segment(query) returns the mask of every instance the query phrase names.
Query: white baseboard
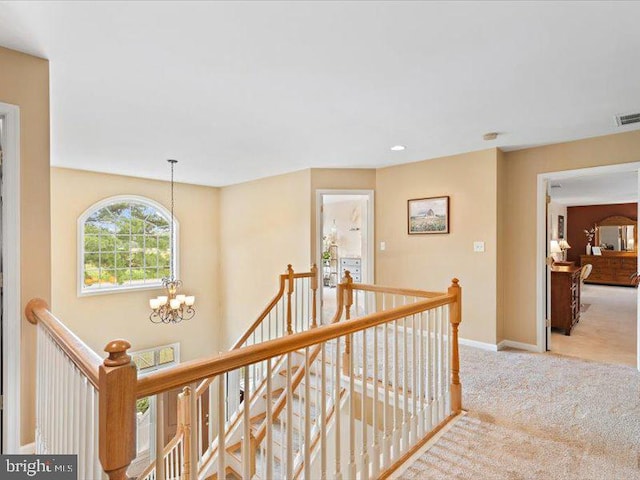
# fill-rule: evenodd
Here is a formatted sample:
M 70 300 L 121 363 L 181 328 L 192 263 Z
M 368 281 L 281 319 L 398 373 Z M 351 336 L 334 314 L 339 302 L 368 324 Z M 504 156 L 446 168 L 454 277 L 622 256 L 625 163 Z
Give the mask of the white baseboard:
M 498 345 L 498 350 L 502 350 L 505 348 L 511 348 L 538 353 L 540 351 L 536 345 L 519 342 L 514 341 L 510 340 L 502 340 Z
M 20 446 L 20 454 L 24 455 L 28 455 L 36 453 L 35 452 L 35 443 L 34 442 Z
M 498 345 L 482 342 L 477 341 L 463 338 L 459 338 L 459 344 L 473 347 L 494 352 L 498 351 Z

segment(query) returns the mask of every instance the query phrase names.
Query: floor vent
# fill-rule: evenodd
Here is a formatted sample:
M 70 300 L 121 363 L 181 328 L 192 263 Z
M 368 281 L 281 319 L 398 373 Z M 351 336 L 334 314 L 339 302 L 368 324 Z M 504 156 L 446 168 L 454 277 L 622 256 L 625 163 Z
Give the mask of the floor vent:
M 636 123 L 640 123 L 640 113 L 632 113 L 630 114 L 620 115 L 616 115 L 615 118 L 617 126 L 622 126 Z

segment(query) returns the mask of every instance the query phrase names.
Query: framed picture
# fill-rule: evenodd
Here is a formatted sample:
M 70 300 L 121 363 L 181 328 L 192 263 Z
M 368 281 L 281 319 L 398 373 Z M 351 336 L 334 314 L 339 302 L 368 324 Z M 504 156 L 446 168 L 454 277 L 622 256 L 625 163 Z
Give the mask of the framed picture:
M 592 254 L 596 256 L 598 256 L 602 255 L 601 248 L 602 247 L 597 246 L 593 246 L 592 249 Z
M 565 219 L 563 215 L 558 215 L 558 239 L 564 239 L 565 237 Z
M 408 234 L 449 234 L 449 196 L 442 196 L 440 197 L 435 197 L 415 199 L 408 200 Z

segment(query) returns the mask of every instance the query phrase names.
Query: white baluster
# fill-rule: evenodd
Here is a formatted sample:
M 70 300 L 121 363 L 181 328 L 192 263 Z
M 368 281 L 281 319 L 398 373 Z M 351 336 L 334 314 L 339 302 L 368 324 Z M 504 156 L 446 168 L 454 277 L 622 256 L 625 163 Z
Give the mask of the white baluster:
M 380 432 L 379 425 L 380 419 L 379 404 L 379 367 L 378 362 L 379 353 L 378 351 L 379 347 L 378 342 L 379 328 L 374 326 L 373 331 L 373 411 L 372 409 L 373 415 L 372 427 L 373 431 L 372 464 L 371 477 L 378 478 L 380 469 Z
M 291 388 L 292 368 L 292 354 L 287 352 L 286 369 L 286 406 L 285 404 L 286 412 L 286 478 L 291 479 L 293 478 L 293 433 L 292 429 L 293 423 L 293 393 Z
M 320 437 L 321 471 L 321 480 L 326 480 L 327 472 L 327 442 L 326 419 L 327 401 L 326 397 L 327 393 L 326 380 L 326 343 L 321 343 L 321 370 L 320 375 L 321 381 L 320 394 Z M 340 415 L 337 407 L 334 411 L 336 416 Z
M 335 462 L 336 466 L 335 477 L 336 480 L 342 480 L 341 455 L 341 431 L 340 426 L 341 422 L 340 393 L 342 384 L 341 379 L 341 364 L 340 337 L 336 338 L 335 361 L 335 375 L 334 388 L 335 398 L 334 402 L 335 416 Z
M 362 455 L 361 480 L 368 480 L 369 476 L 369 458 L 367 440 L 366 402 L 367 396 L 367 348 L 367 330 L 363 330 L 361 333 L 362 337 L 362 381 L 361 404 L 362 445 Z M 376 387 L 374 384 L 374 390 Z
M 393 347 L 394 367 L 394 380 L 393 385 L 394 395 L 393 416 L 392 414 L 393 426 L 393 450 L 392 459 L 396 459 L 400 457 L 400 447 L 401 429 L 398 424 L 399 396 L 400 381 L 399 362 L 399 353 L 398 348 L 399 344 L 398 340 L 399 330 L 399 325 L 398 320 L 394 320 L 394 343 Z M 395 302 L 395 296 L 394 298 L 394 304 Z
M 355 373 L 354 369 L 355 365 L 355 348 L 354 335 L 349 333 L 350 342 L 351 346 L 349 354 L 349 402 L 350 400 L 349 416 L 350 420 L 349 425 L 349 456 L 350 460 L 349 465 L 349 478 L 354 479 L 356 478 L 357 470 L 355 459 L 355 439 L 356 433 L 355 428 L 355 411 L 356 407 L 355 392 Z
M 199 439 L 202 439 L 202 420 L 201 409 L 198 409 L 198 402 L 199 398 L 197 394 L 197 382 L 191 383 L 190 408 L 190 422 L 191 426 L 190 433 L 191 440 L 190 445 L 190 459 L 191 471 L 194 472 L 192 476 L 197 478 L 198 464 L 198 460 L 201 452 Z
M 425 402 L 424 387 L 424 382 L 426 370 L 425 371 L 424 352 L 424 337 L 425 333 L 424 318 L 425 313 L 420 311 L 419 318 L 419 344 L 418 349 L 419 353 L 418 358 L 418 365 L 417 369 L 418 373 L 418 387 L 419 409 L 418 414 L 419 418 L 418 435 L 421 439 L 425 435 L 424 406 Z
M 309 346 L 305 350 L 304 395 L 304 442 L 302 443 L 304 450 L 304 476 L 305 480 L 311 480 L 311 427 L 310 394 L 310 363 Z
M 217 438 L 218 442 L 218 453 L 217 476 L 218 479 L 224 479 L 226 475 L 226 461 L 225 422 L 225 404 L 226 394 L 225 390 L 226 388 L 225 375 L 218 375 L 218 413 L 217 417 L 218 421 L 218 434 Z M 210 422 L 212 422 L 212 418 L 210 418 Z
M 402 319 L 403 329 L 403 411 L 403 419 L 402 434 L 403 442 L 401 447 L 403 452 L 408 450 L 410 443 L 410 429 L 409 398 L 409 355 L 407 319 L 406 317 Z M 407 304 L 407 297 L 403 297 L 403 304 Z
M 243 426 L 242 449 L 242 472 L 243 480 L 250 480 L 251 476 L 251 450 L 250 427 L 250 375 L 248 367 L 244 367 L 244 384 L 243 407 Z
M 215 434 L 214 422 L 215 414 L 215 408 L 216 392 L 214 386 L 214 381 L 212 380 L 209 385 L 208 390 L 208 411 L 207 415 L 208 427 L 208 443 L 206 447 L 205 451 L 208 452 L 212 449 L 213 445 L 213 441 Z
M 272 407 L 273 403 L 272 398 L 272 368 L 271 359 L 267 359 L 266 374 L 266 396 L 267 394 L 266 402 L 266 445 L 265 449 L 266 463 L 265 479 L 270 479 L 274 477 L 273 468 L 273 446 L 272 423 L 273 422 L 272 415 Z
M 411 347 L 412 355 L 412 386 L 411 390 L 412 402 L 411 429 L 411 444 L 413 445 L 418 439 L 418 430 L 417 403 L 418 399 L 417 374 L 418 376 L 417 369 L 418 365 L 417 352 L 418 332 L 415 315 L 412 315 L 412 349 Z

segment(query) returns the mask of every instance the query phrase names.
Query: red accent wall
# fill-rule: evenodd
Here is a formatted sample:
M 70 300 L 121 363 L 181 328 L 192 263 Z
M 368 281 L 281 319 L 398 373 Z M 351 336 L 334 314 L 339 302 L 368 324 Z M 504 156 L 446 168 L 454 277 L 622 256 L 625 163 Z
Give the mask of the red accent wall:
M 638 203 L 627 203 L 625 204 L 615 204 L 567 207 L 566 232 L 567 241 L 572 248 L 567 251 L 567 259 L 571 261 L 575 261 L 578 266 L 580 263 L 580 255 L 586 254 L 586 248 L 587 240 L 583 230 L 589 229 L 606 217 L 613 216 L 624 216 L 637 221 Z

